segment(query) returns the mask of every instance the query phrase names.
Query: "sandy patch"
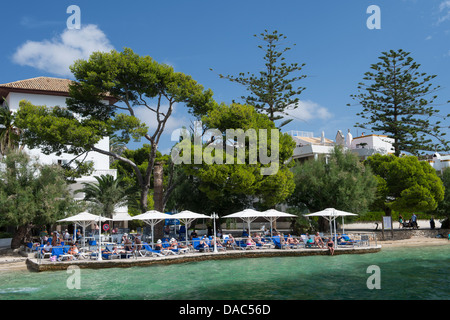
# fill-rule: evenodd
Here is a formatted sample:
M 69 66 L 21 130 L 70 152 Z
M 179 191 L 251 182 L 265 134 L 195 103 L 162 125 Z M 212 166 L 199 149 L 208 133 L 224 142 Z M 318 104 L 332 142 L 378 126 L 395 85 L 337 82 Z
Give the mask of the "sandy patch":
M 382 241 L 378 240 L 377 243 L 381 245 L 383 247 L 406 247 L 431 246 L 450 245 L 450 241 L 446 239 L 440 238 L 413 237 L 409 239 L 397 240 L 388 240 Z

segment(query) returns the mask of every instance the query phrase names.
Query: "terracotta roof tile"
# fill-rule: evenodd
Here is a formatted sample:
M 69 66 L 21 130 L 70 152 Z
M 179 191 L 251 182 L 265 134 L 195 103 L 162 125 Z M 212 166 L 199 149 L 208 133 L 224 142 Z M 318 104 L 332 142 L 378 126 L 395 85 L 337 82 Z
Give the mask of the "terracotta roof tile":
M 6 88 L 17 89 L 33 90 L 44 91 L 50 91 L 54 92 L 69 93 L 69 84 L 72 83 L 72 80 L 46 77 L 37 77 L 35 78 L 27 79 L 4 84 L 0 84 L 0 87 Z
M 41 94 L 45 94 L 65 96 L 69 96 L 69 84 L 73 83 L 73 80 L 57 78 L 47 77 L 37 77 L 35 78 L 27 79 L 4 84 L 0 84 L 0 97 L 5 97 L 11 92 L 27 92 Z M 110 101 L 110 103 L 115 103 L 117 100 L 108 94 L 107 93 L 105 99 Z

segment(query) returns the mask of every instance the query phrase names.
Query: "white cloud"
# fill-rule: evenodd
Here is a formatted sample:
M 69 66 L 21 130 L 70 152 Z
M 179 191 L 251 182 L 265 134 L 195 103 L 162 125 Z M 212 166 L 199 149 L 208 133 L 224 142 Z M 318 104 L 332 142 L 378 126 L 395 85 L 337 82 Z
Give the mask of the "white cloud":
M 331 118 L 332 114 L 324 107 L 315 102 L 308 100 L 299 102 L 298 108 L 284 111 L 290 116 L 284 116 L 288 118 L 293 118 L 294 120 L 298 120 L 307 121 L 315 119 L 326 120 Z
M 79 29 L 65 30 L 62 34 L 50 40 L 36 41 L 28 41 L 19 47 L 13 56 L 13 61 L 18 64 L 24 66 L 29 66 L 60 76 L 70 76 L 71 74 L 69 67 L 76 59 L 88 59 L 91 54 L 96 51 L 101 51 L 106 52 L 114 49 L 104 32 L 95 25 L 87 25 Z
M 168 119 L 165 126 L 164 133 L 171 135 L 174 130 L 181 128 L 184 126 L 189 127 L 190 121 L 188 117 L 181 115 L 182 116 L 177 115 L 176 109 L 177 105 L 174 105 L 173 111 L 171 115 Z M 147 107 L 143 106 L 135 109 L 135 116 L 146 124 L 149 128 L 149 133 L 152 134 L 155 130 L 157 128 L 158 124 L 156 117 L 156 113 L 150 110 Z M 163 105 L 161 108 L 162 112 L 167 111 L 168 107 Z
M 445 0 L 440 3 L 439 8 L 440 13 L 444 15 L 440 17 L 437 22 L 439 24 L 447 20 L 450 20 L 450 0 Z

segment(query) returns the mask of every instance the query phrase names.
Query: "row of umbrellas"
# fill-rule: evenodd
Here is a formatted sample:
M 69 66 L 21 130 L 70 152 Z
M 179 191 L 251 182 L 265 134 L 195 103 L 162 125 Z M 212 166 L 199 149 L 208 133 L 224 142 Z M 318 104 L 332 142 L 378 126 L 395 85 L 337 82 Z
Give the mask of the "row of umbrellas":
M 154 243 L 154 226 L 164 219 L 177 219 L 185 225 L 186 241 L 188 240 L 187 233 L 188 228 L 195 219 L 203 218 L 210 219 L 214 217 L 186 210 L 176 214 L 172 215 L 153 210 L 152 210 L 145 213 L 132 217 L 128 215 L 122 216 L 116 216 L 115 218 L 111 219 L 94 215 L 87 212 L 83 212 L 77 215 L 60 220 L 57 222 L 70 222 L 82 226 L 84 231 L 88 224 L 94 221 L 103 222 L 110 220 L 116 221 L 141 220 L 152 227 L 152 243 Z M 248 223 L 248 231 L 250 232 L 250 223 L 260 217 L 266 218 L 270 223 L 271 226 L 278 218 L 289 217 L 295 217 L 295 215 L 272 209 L 262 212 L 252 209 L 246 209 L 223 217 L 224 218 L 239 218 Z M 336 239 L 336 218 L 340 216 L 342 217 L 349 216 L 355 216 L 356 214 L 334 209 L 335 208 L 328 208 L 318 212 L 304 215 L 308 217 L 315 216 L 320 216 L 325 218 L 329 221 L 331 234 L 334 226 L 334 234 Z M 271 236 L 273 236 L 272 231 L 272 227 L 271 230 Z

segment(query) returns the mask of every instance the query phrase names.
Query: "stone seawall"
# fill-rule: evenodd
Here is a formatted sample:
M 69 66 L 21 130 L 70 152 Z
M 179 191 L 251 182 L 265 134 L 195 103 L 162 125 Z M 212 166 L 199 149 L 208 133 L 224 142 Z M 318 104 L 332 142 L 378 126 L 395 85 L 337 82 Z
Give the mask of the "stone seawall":
M 114 268 L 126 268 L 140 266 L 146 266 L 166 264 L 174 264 L 212 260 L 270 257 L 293 256 L 329 255 L 328 249 L 289 249 L 283 250 L 270 249 L 266 250 L 241 250 L 213 253 L 192 253 L 153 258 L 135 258 L 99 261 L 95 260 L 84 260 L 56 262 L 42 261 L 41 263 L 36 259 L 27 259 L 26 263 L 29 270 L 38 272 L 47 271 L 67 270 L 68 267 L 72 265 L 79 267 L 80 269 L 87 268 L 91 269 Z M 335 255 L 346 254 L 360 254 L 380 252 L 382 246 L 371 247 L 339 248 L 335 250 Z
M 388 230 L 389 231 L 384 231 L 384 235 L 385 239 L 394 240 L 401 240 L 410 239 L 414 237 L 436 238 L 440 233 L 445 238 L 447 238 L 450 230 L 448 229 L 419 229 L 415 230 L 411 229 L 393 229 L 393 239 L 392 236 L 392 232 Z M 383 236 L 381 231 L 376 231 L 377 239 L 382 240 Z

